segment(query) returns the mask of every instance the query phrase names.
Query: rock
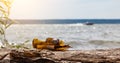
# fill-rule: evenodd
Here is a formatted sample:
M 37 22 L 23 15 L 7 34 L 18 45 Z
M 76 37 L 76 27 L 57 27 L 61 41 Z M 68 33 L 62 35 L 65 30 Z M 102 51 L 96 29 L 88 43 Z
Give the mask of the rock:
M 76 50 L 68 51 L 56 51 L 44 50 L 38 51 L 40 50 L 34 50 L 30 51 L 32 50 L 27 50 L 27 54 L 26 55 L 26 51 L 21 51 L 23 52 L 19 51 L 15 50 L 16 51 L 11 51 L 11 54 L 10 54 L 13 59 L 11 60 L 19 60 L 17 61 L 21 60 L 22 57 L 22 60 L 26 60 L 26 61 L 28 60 L 34 63 L 34 62 L 38 61 L 38 63 L 40 62 L 42 63 L 42 61 L 47 61 L 43 63 L 46 63 L 51 61 L 51 63 L 70 63 L 68 62 L 73 63 L 115 63 L 120 62 L 120 51 L 119 47 L 118 49 L 102 50 L 87 50 L 85 51 L 81 50 L 77 51 L 79 50 L 74 51 Z
M 117 49 L 110 49 L 102 50 L 104 49 L 94 50 L 79 50 L 63 51 L 59 51 L 43 50 L 24 50 L 26 49 L 20 50 L 21 49 L 15 50 L 11 50 L 10 52 L 10 56 L 6 56 L 10 58 L 8 59 L 4 59 L 0 60 L 0 63 L 9 63 L 7 62 L 14 63 L 120 63 L 120 48 L 115 48 Z M 4 51 L 3 49 L 2 51 Z
M 10 60 L 8 59 L 3 59 L 5 60 L 0 60 L 0 63 L 10 63 Z
M 11 50 L 10 49 L 2 48 L 4 49 L 0 49 L 0 63 L 10 63 L 10 61 L 9 54 Z

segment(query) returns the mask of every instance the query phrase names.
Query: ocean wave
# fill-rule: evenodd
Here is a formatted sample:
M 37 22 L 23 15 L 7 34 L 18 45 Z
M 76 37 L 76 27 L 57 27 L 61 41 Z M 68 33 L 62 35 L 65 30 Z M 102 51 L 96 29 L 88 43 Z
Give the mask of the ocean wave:
M 98 45 L 120 45 L 120 41 L 113 41 L 101 40 L 92 40 L 87 43 Z
M 71 41 L 66 43 L 68 44 L 73 47 L 70 49 L 72 50 L 85 50 L 98 49 L 104 49 L 115 48 L 119 48 L 120 46 L 120 41 L 114 41 L 100 40 L 91 40 L 87 42 L 83 42 L 77 41 L 79 42 L 75 41 Z
M 84 24 L 82 23 L 73 23 L 71 24 L 63 24 L 61 25 L 73 26 L 84 26 Z

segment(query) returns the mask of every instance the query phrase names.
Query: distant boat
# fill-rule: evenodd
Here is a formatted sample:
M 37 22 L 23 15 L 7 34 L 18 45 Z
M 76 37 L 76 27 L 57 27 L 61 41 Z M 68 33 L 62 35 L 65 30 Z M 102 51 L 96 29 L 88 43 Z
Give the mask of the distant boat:
M 90 22 L 86 22 L 83 24 L 88 25 L 93 25 L 95 23 Z

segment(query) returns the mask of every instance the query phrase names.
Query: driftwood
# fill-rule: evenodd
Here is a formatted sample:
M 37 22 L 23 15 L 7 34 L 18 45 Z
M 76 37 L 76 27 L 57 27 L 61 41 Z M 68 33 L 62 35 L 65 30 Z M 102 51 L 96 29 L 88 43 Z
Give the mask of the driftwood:
M 58 51 L 42 50 L 12 50 L 10 54 L 11 62 L 12 63 L 120 63 L 120 48 L 116 49 L 102 50 L 85 50 L 87 51 L 80 50 L 64 51 Z
M 120 48 L 116 48 L 118 49 L 114 49 L 100 50 L 101 49 L 97 50 L 80 50 L 64 51 L 58 51 L 42 50 L 7 50 L 3 49 L 1 50 L 0 48 L 0 63 L 120 63 Z M 11 53 L 8 55 L 6 54 Z

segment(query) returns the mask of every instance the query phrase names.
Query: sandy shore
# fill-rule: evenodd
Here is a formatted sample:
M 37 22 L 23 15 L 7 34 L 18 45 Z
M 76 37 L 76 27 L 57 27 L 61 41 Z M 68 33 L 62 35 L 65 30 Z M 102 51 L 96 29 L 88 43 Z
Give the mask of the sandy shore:
M 12 63 L 120 63 L 120 48 L 115 48 L 117 49 L 108 49 L 104 50 L 106 49 L 92 50 L 79 50 L 63 51 L 58 51 L 42 50 L 22 50 L 18 49 L 20 50 L 15 49 L 17 50 L 4 49 L 0 49 L 0 58 L 2 58 L 5 54 L 10 53 L 9 55 L 8 55 L 4 58 L 0 60 L 0 63 L 9 63 L 7 62 Z

